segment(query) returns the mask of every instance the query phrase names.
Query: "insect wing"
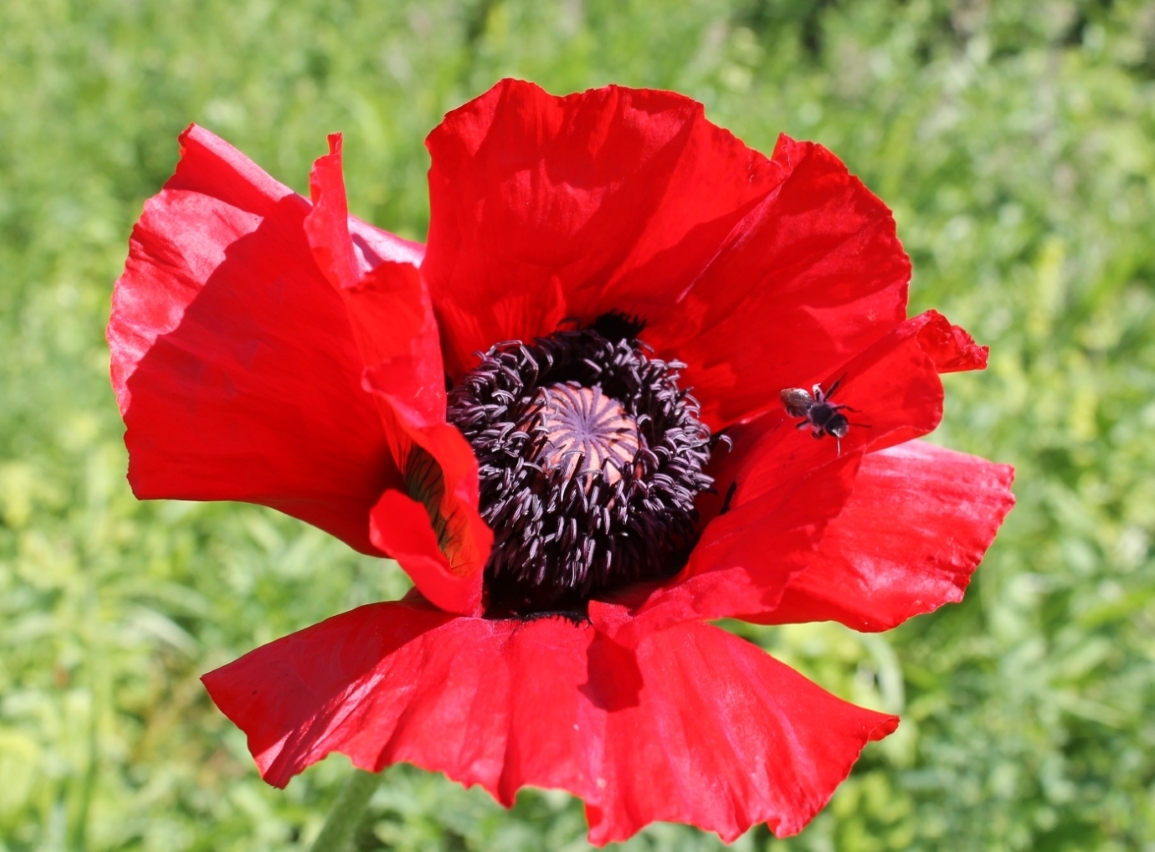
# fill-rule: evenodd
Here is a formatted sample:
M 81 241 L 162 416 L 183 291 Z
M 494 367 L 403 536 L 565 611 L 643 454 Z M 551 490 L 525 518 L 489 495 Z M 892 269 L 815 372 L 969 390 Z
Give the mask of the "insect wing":
M 802 388 L 788 388 L 781 391 L 780 396 L 783 404 L 788 414 L 793 417 L 807 417 L 813 402 L 812 395 Z

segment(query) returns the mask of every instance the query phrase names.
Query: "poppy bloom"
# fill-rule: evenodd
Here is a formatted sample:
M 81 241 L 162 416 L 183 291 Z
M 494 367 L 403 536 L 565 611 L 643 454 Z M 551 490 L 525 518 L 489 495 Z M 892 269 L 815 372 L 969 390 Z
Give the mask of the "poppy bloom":
M 249 501 L 274 508 L 326 530 L 362 553 L 395 558 L 415 583 L 406 599 L 363 606 L 260 648 L 203 678 L 214 701 L 245 733 L 262 776 L 276 787 L 334 750 L 372 772 L 403 760 L 485 789 L 507 807 L 523 785 L 564 789 L 585 800 L 592 843 L 625 839 L 653 820 L 688 822 L 731 840 L 759 821 L 781 836 L 799 831 L 828 800 L 866 743 L 894 731 L 897 718 L 847 704 L 709 620 L 733 617 L 764 624 L 830 620 L 876 632 L 960 597 L 1010 504 L 1011 469 L 919 441 L 942 417 L 941 373 L 985 367 L 986 350 L 936 312 L 905 318 L 910 267 L 888 210 L 824 147 L 781 137 L 769 159 L 705 120 L 701 105 L 674 93 L 609 87 L 560 98 L 510 79 L 452 113 L 429 135 L 431 222 L 426 246 L 400 239 L 348 215 L 338 135 L 312 169 L 309 200 L 292 193 L 223 141 L 195 125 L 183 134 L 180 165 L 137 222 L 109 325 L 113 382 L 127 427 L 130 480 L 137 497 Z

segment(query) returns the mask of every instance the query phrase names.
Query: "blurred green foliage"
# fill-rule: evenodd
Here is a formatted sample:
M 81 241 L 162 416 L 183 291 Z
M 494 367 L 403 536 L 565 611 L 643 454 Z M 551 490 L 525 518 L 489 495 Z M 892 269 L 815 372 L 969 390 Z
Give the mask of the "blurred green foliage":
M 1009 2 L 926 0 L 629 0 L 356 2 L 335 0 L 9 0 L 0 6 L 0 777 L 0 850 L 299 850 L 315 835 L 348 765 L 333 757 L 277 792 L 259 781 L 240 736 L 211 706 L 196 676 L 259 644 L 360 603 L 399 596 L 407 585 L 402 573 L 274 513 L 245 505 L 137 504 L 126 486 L 122 428 L 108 384 L 103 328 L 132 222 L 175 165 L 177 133 L 192 120 L 209 126 L 299 191 L 328 131 L 344 130 L 351 208 L 365 219 L 420 240 L 427 224 L 424 137 L 445 112 L 509 74 L 535 80 L 556 93 L 613 82 L 676 89 L 705 102 L 710 118 L 767 152 L 779 131 L 827 144 L 893 207 L 915 266 L 912 310 L 936 306 L 993 348 L 988 372 L 948 377 L 948 415 L 934 440 L 1018 466 L 1018 504 L 963 603 L 881 635 L 861 636 L 830 624 L 742 631 L 841 696 L 904 715 L 899 734 L 871 748 L 831 804 L 799 837 L 779 842 L 757 827 L 734 845 L 739 850 L 1155 850 L 1155 439 L 1155 5 L 1128 0 Z M 392 768 L 358 837 L 363 850 L 585 849 L 581 805 L 563 794 L 527 791 L 511 813 L 439 776 Z M 681 826 L 654 825 L 625 848 L 715 850 L 717 838 Z

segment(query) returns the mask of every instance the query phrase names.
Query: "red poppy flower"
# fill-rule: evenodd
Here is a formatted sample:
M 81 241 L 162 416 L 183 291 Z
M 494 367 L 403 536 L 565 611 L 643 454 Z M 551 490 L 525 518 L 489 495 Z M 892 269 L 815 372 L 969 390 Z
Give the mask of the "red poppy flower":
M 113 381 L 127 428 L 131 483 L 138 497 L 246 501 L 270 506 L 322 528 L 364 553 L 395 557 L 416 585 L 404 600 L 363 606 L 260 648 L 203 678 L 216 704 L 245 732 L 263 778 L 277 786 L 334 750 L 372 771 L 402 760 L 484 788 L 507 807 L 523 785 L 565 789 L 585 800 L 592 843 L 625 839 L 653 820 L 689 822 L 731 840 L 758 821 L 781 835 L 799 831 L 827 801 L 867 742 L 893 732 L 898 719 L 835 698 L 751 644 L 704 622 L 728 616 L 766 624 L 826 620 L 873 632 L 958 599 L 1011 503 L 1011 469 L 915 440 L 935 428 L 942 414 L 942 372 L 983 368 L 987 351 L 935 312 L 905 318 L 910 267 L 888 210 L 822 146 L 781 137 L 769 159 L 705 120 L 701 105 L 673 93 L 608 87 L 558 99 L 527 83 L 507 80 L 449 115 L 430 136 L 431 224 L 426 247 L 383 232 L 347 214 L 339 136 L 311 173 L 311 201 L 292 193 L 227 144 L 198 126 L 183 133 L 180 166 L 137 223 L 109 325 Z

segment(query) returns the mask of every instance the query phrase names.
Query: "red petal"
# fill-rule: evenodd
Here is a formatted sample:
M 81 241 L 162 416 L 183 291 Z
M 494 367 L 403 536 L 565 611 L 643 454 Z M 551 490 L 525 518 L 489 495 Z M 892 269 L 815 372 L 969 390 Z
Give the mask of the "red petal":
M 588 321 L 611 309 L 639 315 L 648 323 L 644 338 L 662 354 L 687 362 L 686 380 L 696 388 L 708 421 L 715 427 L 760 409 L 788 381 L 817 376 L 877 339 L 904 317 L 909 262 L 898 243 L 889 211 L 824 148 L 781 138 L 772 161 L 706 120 L 700 104 L 674 93 L 608 87 L 558 99 L 529 83 L 507 80 L 452 114 L 429 136 L 432 217 L 425 274 L 447 339 L 447 362 L 454 374 L 472 363 L 472 352 L 506 339 L 527 339 L 552 332 L 563 316 Z
M 934 361 L 936 369 L 940 374 L 954 372 L 986 369 L 990 347 L 978 345 L 970 334 L 958 326 L 951 326 L 942 315 L 932 310 L 915 319 L 927 319 L 920 331 L 920 344 L 929 357 Z
M 181 160 L 175 173 L 164 186 L 166 190 L 185 191 L 215 199 L 229 206 L 263 217 L 273 213 L 278 202 L 288 197 L 299 198 L 289 188 L 278 182 L 231 145 L 198 125 L 190 125 L 180 136 Z
M 341 136 L 335 133 L 329 137 L 330 153 L 317 159 L 309 180 L 314 206 L 303 224 L 317 264 L 346 303 L 355 337 L 364 364 L 370 367 L 400 359 L 413 374 L 407 383 L 415 396 L 413 402 L 427 417 L 444 416 L 445 404 L 444 377 L 437 327 L 416 260 L 378 260 L 372 269 L 364 270 L 364 255 L 359 257 L 351 227 L 342 173 Z
M 455 374 L 473 362 L 473 352 L 505 339 L 529 339 L 552 332 L 567 314 L 589 319 L 610 308 L 628 309 L 654 300 L 665 309 L 673 306 L 674 294 L 661 291 L 688 283 L 636 276 L 633 306 L 601 298 L 615 278 L 660 256 L 675 270 L 680 265 L 665 253 L 694 256 L 709 253 L 729 229 L 738 208 L 766 190 L 762 185 L 777 178 L 764 159 L 703 119 L 701 105 L 674 93 L 609 87 L 557 99 L 530 83 L 504 79 L 487 93 L 448 115 L 426 140 L 434 162 L 430 173 L 431 219 L 426 272 L 439 318 L 446 331 L 448 365 Z M 705 239 L 694 229 L 707 222 Z
M 718 833 L 725 843 L 732 842 L 752 825 L 765 822 L 778 837 L 798 833 L 827 802 L 868 741 L 880 739 L 894 731 L 899 719 L 860 708 L 834 697 L 750 643 L 709 625 L 689 623 L 650 635 L 637 649 L 635 682 L 641 684 L 638 705 L 607 714 L 600 780 L 605 779 L 604 795 L 586 802 L 592 842 L 599 844 L 626 839 L 653 820 L 688 823 Z M 609 669 L 600 672 L 600 680 L 615 687 L 631 679 Z
M 317 263 L 344 299 L 365 370 L 362 384 L 377 402 L 395 464 L 403 473 L 408 494 L 424 502 L 430 520 L 438 527 L 438 536 L 407 530 L 389 531 L 388 524 L 417 522 L 408 512 L 404 522 L 390 517 L 380 503 L 373 513 L 373 542 L 399 561 L 427 598 L 457 613 L 479 614 L 481 576 L 493 536 L 478 511 L 478 478 L 476 458 L 462 435 L 446 422 L 446 398 L 438 329 L 422 277 L 414 263 L 383 261 L 366 274 L 362 274 L 350 229 L 342 172 L 340 136 L 329 137 L 330 154 L 317 159 L 310 180 L 314 207 L 304 223 Z M 451 580 L 472 576 L 468 592 L 447 595 L 434 565 L 451 570 Z M 384 545 L 395 540 L 402 549 L 395 552 Z M 384 502 L 398 505 L 399 492 Z M 426 476 L 417 476 L 414 461 Z
M 776 487 L 714 519 L 705 529 L 686 567 L 676 579 L 655 592 L 636 609 L 636 617 L 625 625 L 626 631 L 651 630 L 682 621 L 715 619 L 774 609 L 794 576 L 808 568 L 827 524 L 839 514 L 851 494 L 860 456 L 848 454 L 801 478 L 778 483 Z
M 776 404 L 781 388 L 810 385 L 882 337 L 904 319 L 911 265 L 897 238 L 892 214 L 831 152 L 818 145 L 781 136 L 771 161 L 781 169 L 782 182 L 749 211 L 700 269 L 695 269 L 691 285 L 668 323 L 658 322 L 645 334 L 650 344 L 686 363 L 685 381 L 703 403 L 703 416 L 713 427 L 733 423 Z
M 695 618 L 741 617 L 756 621 L 777 610 L 779 600 L 797 573 L 808 571 L 827 523 L 838 514 L 849 499 L 857 471 L 858 451 L 871 446 L 887 447 L 899 436 L 929 432 L 941 418 L 942 388 L 936 372 L 941 363 L 959 364 L 976 348 L 971 340 L 969 350 L 952 342 L 970 340 L 964 331 L 953 328 L 940 315 L 930 312 L 903 324 L 846 366 L 846 378 L 835 400 L 866 399 L 870 404 L 855 402 L 855 418 L 870 419 L 869 426 L 856 426 L 842 443 L 842 457 L 832 437 L 818 441 L 794 429 L 781 411 L 768 413 L 750 425 L 733 430 L 735 452 L 721 453 L 712 468 L 720 495 L 701 501 L 706 525 L 689 563 L 678 580 L 652 593 L 637 612 L 639 619 L 655 625 Z M 726 493 L 730 492 L 727 515 L 715 516 Z
M 323 528 L 362 552 L 377 553 L 368 538 L 368 512 L 384 489 L 399 482 L 372 399 L 361 387 L 362 365 L 341 300 L 315 265 L 302 225 L 310 204 L 264 174 L 251 161 L 210 133 L 194 126 L 182 135 L 182 160 L 165 190 L 149 201 L 134 231 L 125 272 L 117 284 L 108 332 L 114 385 L 127 428 L 131 480 L 137 497 L 248 501 L 271 506 Z
M 452 563 L 444 551 L 455 552 L 448 546 L 452 536 L 442 523 L 439 527 L 440 537 L 430 525 L 430 516 L 425 505 L 396 490 L 389 490 L 381 498 L 371 513 L 371 538 L 374 544 L 397 561 L 412 579 L 423 596 L 444 612 L 480 616 L 483 610 L 482 590 L 483 571 Z
M 364 386 L 378 397 L 384 410 L 392 414 L 397 442 L 409 446 L 403 462 L 406 493 L 425 506 L 427 523 L 432 523 L 436 537 L 421 536 L 421 542 L 439 544 L 438 552 L 427 548 L 423 552 L 426 559 L 445 566 L 458 578 L 470 578 L 469 607 L 450 604 L 432 590 L 422 586 L 423 571 L 411 567 L 399 553 L 396 558 L 427 596 L 454 613 L 480 615 L 480 591 L 482 576 L 494 535 L 480 515 L 477 461 L 468 442 L 456 427 L 444 423 L 444 408 L 433 418 L 426 418 L 408 382 L 414 374 L 407 370 L 404 361 L 383 362 L 365 372 Z M 373 512 L 373 539 L 379 546 L 393 537 L 385 527 L 399 522 L 379 505 Z M 411 542 L 417 541 L 406 533 L 397 532 Z
M 341 134 L 330 134 L 328 138 L 330 153 L 317 159 L 310 174 L 310 193 L 314 207 L 306 218 L 305 229 L 318 266 L 337 290 L 354 289 L 362 276 L 349 230 L 347 200 L 343 181 L 341 152 L 342 140 Z
M 1014 469 L 922 442 L 911 442 L 866 456 L 854 486 L 854 493 L 842 514 L 828 528 L 810 568 L 793 578 L 779 606 L 771 613 L 750 620 L 777 624 L 835 619 L 859 631 L 885 631 L 918 614 L 932 611 L 945 603 L 960 601 L 972 574 L 1015 501 L 1010 489 Z
M 834 698 L 749 643 L 707 625 L 687 624 L 644 637 L 635 651 L 613 643 L 588 624 L 577 625 L 556 617 L 528 621 L 457 618 L 404 603 L 364 606 L 261 648 L 203 678 L 216 704 L 248 735 L 250 748 L 266 780 L 281 787 L 297 772 L 335 750 L 347 754 L 356 766 L 374 771 L 403 760 L 468 784 L 480 784 L 507 807 L 523 785 L 566 789 L 586 800 L 592 843 L 625 839 L 655 819 L 688 822 L 732 840 L 754 823 L 765 821 L 779 834 L 796 833 L 826 802 L 867 741 L 893 732 L 898 719 L 858 708 Z
M 875 451 L 925 435 L 937 427 L 942 415 L 943 389 L 938 372 L 962 364 L 974 364 L 985 351 L 974 345 L 965 331 L 954 326 L 933 310 L 908 320 L 828 375 L 821 385 L 828 390 L 836 379 L 843 379 L 834 395 L 834 403 L 849 405 L 854 410 L 846 412 L 852 425 L 840 444 L 841 452 Z M 739 507 L 776 483 L 793 480 L 836 456 L 840 445 L 829 435 L 815 441 L 809 427 L 799 429 L 778 403 L 777 407 L 750 423 L 736 427 L 730 431 L 735 450 L 727 454 L 720 453 L 710 472 L 715 477 L 716 489 L 723 494 L 736 482 L 731 507 Z M 721 500 L 703 501 L 706 519 L 716 510 Z

